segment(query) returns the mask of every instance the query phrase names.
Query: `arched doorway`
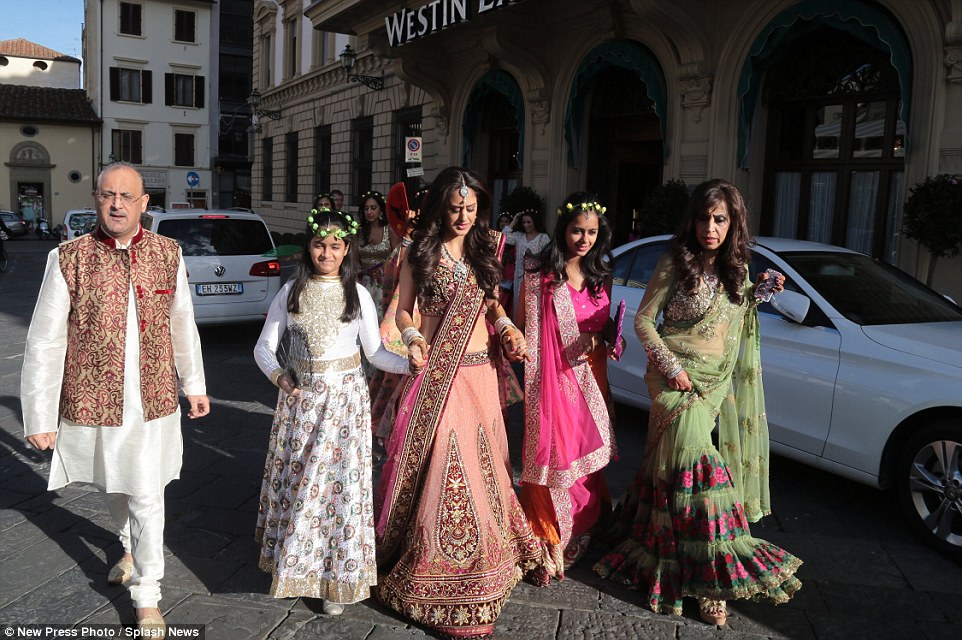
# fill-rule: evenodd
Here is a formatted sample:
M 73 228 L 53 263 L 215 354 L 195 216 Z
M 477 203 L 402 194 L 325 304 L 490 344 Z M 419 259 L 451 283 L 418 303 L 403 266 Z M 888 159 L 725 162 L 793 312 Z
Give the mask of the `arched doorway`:
M 500 211 L 501 197 L 522 183 L 522 153 L 524 138 L 524 107 L 520 87 L 510 74 L 502 70 L 494 70 L 485 74 L 474 86 L 467 103 L 463 128 L 463 165 L 478 170 L 491 191 L 493 199 L 492 216 L 495 221 Z
M 51 205 L 46 198 L 51 192 L 51 165 L 49 152 L 40 144 L 33 142 L 23 142 L 14 146 L 9 156 L 11 208 L 21 215 L 32 227 L 40 217 L 49 218 L 48 212 Z
M 588 126 L 588 142 L 586 172 L 586 189 L 597 194 L 609 208 L 608 216 L 613 228 L 613 247 L 626 242 L 636 212 L 649 194 L 661 184 L 663 171 L 663 144 L 653 101 L 647 96 L 644 84 L 632 72 L 616 67 L 609 67 L 596 75 L 591 92 Z
M 901 210 L 907 140 L 906 135 L 911 59 L 904 37 L 893 18 L 874 5 L 844 0 L 831 6 L 806 1 L 777 17 L 757 39 L 740 81 L 742 135 L 750 130 L 751 113 L 755 103 L 766 108 L 763 203 L 760 214 L 760 233 L 845 246 L 894 263 Z M 747 149 L 745 135 L 740 141 L 741 150 Z
M 634 42 L 610 42 L 600 46 L 583 59 L 573 85 L 565 121 L 565 133 L 569 148 L 569 162 L 574 169 L 583 168 L 585 190 L 596 194 L 608 208 L 607 216 L 613 229 L 613 245 L 627 241 L 635 211 L 639 211 L 645 198 L 662 182 L 664 162 L 664 131 L 666 111 L 665 82 L 658 62 L 647 49 Z

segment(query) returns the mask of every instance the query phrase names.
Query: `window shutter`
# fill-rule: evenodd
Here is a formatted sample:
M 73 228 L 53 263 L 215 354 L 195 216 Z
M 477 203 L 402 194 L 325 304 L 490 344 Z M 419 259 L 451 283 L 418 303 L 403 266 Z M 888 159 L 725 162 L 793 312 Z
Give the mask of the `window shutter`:
M 141 72 L 141 91 L 142 103 L 147 104 L 152 103 L 152 71 L 146 70 Z
M 174 104 L 175 100 L 175 78 L 174 74 L 168 73 L 165 76 L 165 105 L 170 106 Z
M 120 75 L 120 69 L 117 67 L 109 67 L 109 96 L 111 101 L 117 101 L 119 97 Z
M 204 76 L 195 76 L 194 106 L 197 108 L 204 108 L 204 103 L 205 78 Z

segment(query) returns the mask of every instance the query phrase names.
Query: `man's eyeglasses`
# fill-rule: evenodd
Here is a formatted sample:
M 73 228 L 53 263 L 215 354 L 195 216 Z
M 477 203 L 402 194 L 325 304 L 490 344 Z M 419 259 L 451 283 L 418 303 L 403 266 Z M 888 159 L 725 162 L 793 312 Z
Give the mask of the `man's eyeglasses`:
M 131 204 L 144 197 L 144 194 L 138 196 L 128 193 L 115 193 L 111 191 L 105 191 L 101 192 L 96 192 L 95 197 L 99 203 L 113 203 L 115 198 L 119 198 L 123 204 Z

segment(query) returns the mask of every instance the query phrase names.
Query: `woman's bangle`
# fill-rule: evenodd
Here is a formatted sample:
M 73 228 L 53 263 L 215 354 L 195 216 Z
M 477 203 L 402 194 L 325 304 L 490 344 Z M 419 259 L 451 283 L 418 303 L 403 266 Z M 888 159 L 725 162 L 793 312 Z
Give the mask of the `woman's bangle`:
M 513 322 L 509 317 L 505 315 L 500 317 L 495 321 L 494 326 L 496 330 L 499 334 L 503 334 L 506 330 L 513 327 L 516 328 Z
M 409 237 L 408 236 L 404 236 L 403 238 L 402 236 L 400 243 L 402 247 L 409 247 L 413 244 L 413 240 Z
M 667 379 L 671 379 L 679 375 L 683 372 L 683 368 L 679 363 L 672 371 L 667 374 Z
M 425 341 L 424 337 L 416 327 L 408 327 L 402 331 L 401 335 L 402 341 L 408 349 L 414 341 L 420 339 L 421 341 Z

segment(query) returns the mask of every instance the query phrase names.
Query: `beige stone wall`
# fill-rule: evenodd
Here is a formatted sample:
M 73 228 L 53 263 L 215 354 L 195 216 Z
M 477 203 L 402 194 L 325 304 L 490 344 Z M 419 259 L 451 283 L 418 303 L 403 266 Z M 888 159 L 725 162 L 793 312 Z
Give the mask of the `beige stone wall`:
M 588 3 L 575 0 L 528 0 L 477 21 L 456 26 L 393 50 L 387 44 L 381 19 L 362 21 L 353 46 L 359 51 L 357 72 L 375 75 L 385 71 L 385 89 L 378 92 L 348 81 L 336 62 L 270 90 L 272 104 L 284 106 L 285 118 L 265 125 L 263 134 L 277 136 L 294 129 L 304 132 L 320 124 L 331 124 L 334 132 L 332 183 L 346 192 L 351 204 L 351 120 L 362 115 L 374 115 L 374 186 L 385 190 L 392 180 L 393 111 L 411 105 L 422 104 L 425 178 L 461 160 L 463 119 L 473 84 L 491 69 L 504 69 L 518 82 L 524 101 L 525 121 L 522 180 L 543 195 L 550 206 L 585 184 L 586 170 L 569 167 L 564 129 L 565 112 L 579 64 L 592 49 L 606 42 L 625 40 L 641 43 L 656 57 L 664 75 L 668 97 L 663 178 L 683 178 L 690 186 L 710 177 L 730 178 L 744 190 L 751 210 L 760 210 L 763 192 L 766 110 L 757 107 L 752 139 L 753 167 L 741 168 L 738 159 L 738 81 L 753 41 L 779 13 L 797 4 L 797 0 L 732 0 L 723 3 L 700 0 L 616 0 Z M 962 171 L 962 12 L 962 0 L 878 1 L 903 29 L 913 60 L 912 109 L 905 169 L 906 187 L 942 171 Z M 260 155 L 253 165 L 255 206 L 275 228 L 297 230 L 313 192 L 313 134 L 302 133 L 301 142 L 301 184 L 297 203 L 260 202 Z M 934 283 L 937 289 L 962 301 L 962 259 L 940 261 Z M 928 263 L 928 255 L 904 239 L 899 249 L 898 266 L 923 279 Z M 284 164 L 282 137 L 278 137 L 274 157 L 274 193 L 282 193 Z M 330 8 L 321 18 L 330 20 L 336 11 Z

